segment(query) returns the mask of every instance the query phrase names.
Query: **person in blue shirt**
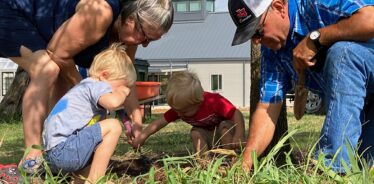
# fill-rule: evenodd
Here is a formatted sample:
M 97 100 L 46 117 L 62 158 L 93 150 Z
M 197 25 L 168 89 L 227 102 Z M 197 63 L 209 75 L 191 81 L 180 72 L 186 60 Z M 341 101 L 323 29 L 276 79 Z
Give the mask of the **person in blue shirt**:
M 40 145 L 43 122 L 51 108 L 63 94 L 82 79 L 75 65 L 86 68 L 91 65 L 94 56 L 113 42 L 122 42 L 128 46 L 127 52 L 131 59 L 134 60 L 137 44 L 145 47 L 152 41 L 157 40 L 170 29 L 173 21 L 173 8 L 171 0 L 49 0 L 45 1 L 23 0 L 12 1 L 6 0 L 0 0 L 0 54 L 11 59 L 27 72 L 30 77 L 30 82 L 24 94 L 22 104 L 22 110 L 25 146 L 29 148 L 33 145 Z M 141 112 L 137 109 L 138 105 L 136 93 L 132 92 L 126 102 L 126 105 L 132 121 L 141 124 Z M 39 163 L 41 151 L 32 149 L 22 162 L 27 172 L 33 170 Z M 26 52 L 29 48 L 34 54 L 22 58 L 20 53 L 22 49 Z M 141 127 L 136 125 L 134 129 L 134 136 L 141 134 Z M 131 90 L 135 90 L 134 86 Z
M 237 28 L 232 45 L 242 44 L 250 39 L 254 42 L 262 44 L 260 91 L 260 101 L 251 119 L 249 135 L 244 153 L 243 165 L 245 169 L 249 170 L 252 164 L 251 153 L 254 149 L 259 156 L 269 144 L 273 136 L 279 114 L 287 91 L 293 88 L 300 83 L 310 90 L 323 94 L 326 101 L 327 112 L 317 147 L 315 158 L 322 153 L 325 155 L 325 166 L 331 166 L 334 171 L 344 173 L 343 162 L 349 165 L 347 145 L 360 151 L 365 150 L 364 158 L 369 158 L 374 155 L 374 137 L 369 133 L 374 131 L 374 118 L 373 109 L 365 105 L 366 100 L 374 91 L 374 1 L 368 0 L 349 1 L 344 0 L 229 0 L 229 12 Z M 359 140 L 362 142 L 358 148 Z M 337 157 L 333 160 L 335 153 Z

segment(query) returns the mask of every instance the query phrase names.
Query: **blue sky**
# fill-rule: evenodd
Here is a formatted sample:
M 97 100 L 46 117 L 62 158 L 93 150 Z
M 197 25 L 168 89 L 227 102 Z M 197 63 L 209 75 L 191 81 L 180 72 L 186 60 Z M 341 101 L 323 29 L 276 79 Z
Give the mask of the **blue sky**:
M 228 0 L 216 0 L 215 3 L 216 12 L 223 12 L 221 11 L 227 12 L 228 10 L 227 6 Z

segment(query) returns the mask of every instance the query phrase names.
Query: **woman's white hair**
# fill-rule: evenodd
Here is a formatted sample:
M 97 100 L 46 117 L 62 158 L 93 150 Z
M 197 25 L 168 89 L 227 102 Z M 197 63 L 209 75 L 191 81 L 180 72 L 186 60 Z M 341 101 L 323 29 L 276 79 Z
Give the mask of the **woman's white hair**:
M 165 33 L 169 30 L 173 22 L 174 14 L 173 5 L 171 0 L 121 0 L 122 7 L 121 14 L 121 20 L 124 22 L 127 18 L 132 17 L 135 19 L 139 18 L 142 19 L 137 22 L 142 21 L 146 22 L 153 27 L 157 28 L 161 28 Z

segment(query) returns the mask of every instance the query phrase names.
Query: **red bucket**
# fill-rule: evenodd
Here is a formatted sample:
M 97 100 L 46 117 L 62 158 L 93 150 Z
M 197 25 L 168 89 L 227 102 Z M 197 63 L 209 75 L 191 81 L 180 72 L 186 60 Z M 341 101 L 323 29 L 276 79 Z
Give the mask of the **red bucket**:
M 136 87 L 136 91 L 138 99 L 138 100 L 142 100 L 157 96 L 159 95 L 160 89 L 160 82 L 135 82 Z

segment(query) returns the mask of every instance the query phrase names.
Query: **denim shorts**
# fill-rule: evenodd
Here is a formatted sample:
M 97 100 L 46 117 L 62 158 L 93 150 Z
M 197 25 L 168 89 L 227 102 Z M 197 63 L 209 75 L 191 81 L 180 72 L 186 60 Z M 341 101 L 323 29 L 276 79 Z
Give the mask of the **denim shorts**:
M 58 172 L 60 169 L 63 172 L 75 172 L 84 168 L 90 164 L 92 160 L 94 151 L 95 151 L 97 146 L 102 142 L 101 128 L 99 123 L 96 123 L 93 125 L 85 128 L 69 136 L 65 141 L 60 143 L 56 146 L 47 152 L 46 156 L 46 160 L 53 173 L 54 172 Z

